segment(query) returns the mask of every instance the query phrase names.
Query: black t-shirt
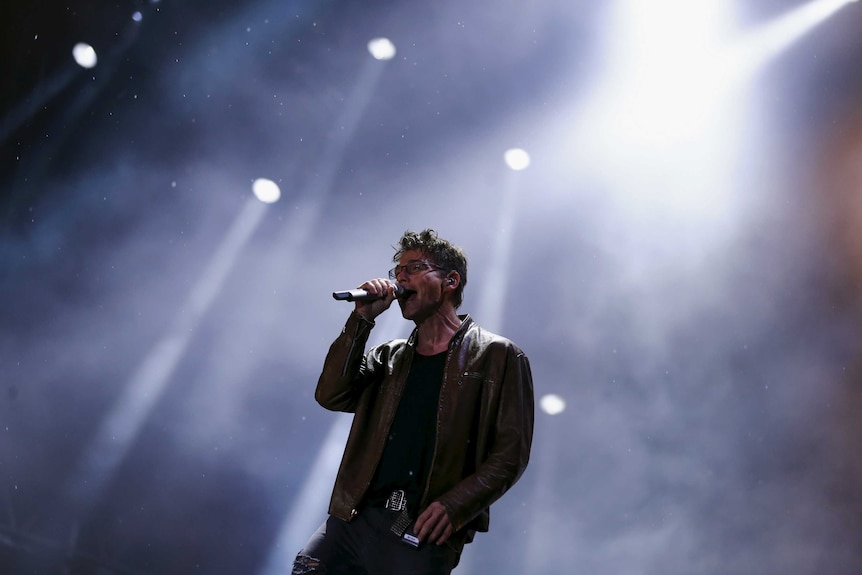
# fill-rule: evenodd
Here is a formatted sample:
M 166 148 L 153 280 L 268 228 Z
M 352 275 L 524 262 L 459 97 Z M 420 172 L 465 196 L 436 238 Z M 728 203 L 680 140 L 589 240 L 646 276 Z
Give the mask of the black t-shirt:
M 406 494 L 409 511 L 415 516 L 432 461 L 436 437 L 437 412 L 446 358 L 446 351 L 432 356 L 414 355 L 401 400 L 398 406 L 382 456 L 366 498 L 367 505 L 382 505 L 393 491 L 403 489 Z

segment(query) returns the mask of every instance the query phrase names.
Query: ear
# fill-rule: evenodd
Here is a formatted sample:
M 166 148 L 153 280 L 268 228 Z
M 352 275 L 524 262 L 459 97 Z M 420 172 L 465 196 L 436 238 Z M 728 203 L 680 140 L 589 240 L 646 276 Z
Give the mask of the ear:
M 447 276 L 445 283 L 446 286 L 452 288 L 453 290 L 457 288 L 460 283 L 460 276 L 458 272 L 452 271 Z

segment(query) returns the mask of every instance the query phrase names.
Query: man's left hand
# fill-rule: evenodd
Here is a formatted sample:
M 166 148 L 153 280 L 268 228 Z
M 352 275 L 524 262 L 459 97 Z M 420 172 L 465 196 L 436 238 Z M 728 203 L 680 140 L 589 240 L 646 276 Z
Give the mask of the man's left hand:
M 453 527 L 449 518 L 445 507 L 439 502 L 435 501 L 428 506 L 420 515 L 417 520 L 415 526 L 415 532 L 421 541 L 427 541 L 433 544 L 442 545 L 453 534 Z

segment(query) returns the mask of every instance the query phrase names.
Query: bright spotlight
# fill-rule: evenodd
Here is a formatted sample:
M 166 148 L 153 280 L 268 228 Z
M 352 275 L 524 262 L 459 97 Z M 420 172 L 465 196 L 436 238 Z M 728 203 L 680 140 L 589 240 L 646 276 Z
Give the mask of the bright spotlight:
M 530 164 L 530 156 L 525 150 L 518 148 L 508 149 L 504 154 L 504 159 L 509 168 L 515 171 L 521 171 L 526 169 Z
M 550 415 L 557 415 L 563 412 L 566 407 L 566 403 L 564 399 L 557 395 L 553 394 L 549 394 L 541 397 L 539 404 L 540 408 L 546 413 Z
M 90 69 L 96 66 L 97 62 L 97 56 L 93 47 L 88 44 L 82 43 L 78 43 L 73 47 L 72 54 L 77 64 L 86 69 Z
M 264 178 L 259 178 L 253 182 L 253 192 L 257 199 L 264 203 L 271 204 L 277 202 L 280 198 L 281 194 L 279 186 L 274 181 Z
M 375 38 L 368 42 L 368 50 L 375 59 L 382 61 L 387 61 L 392 59 L 396 54 L 396 49 L 393 43 L 388 38 Z
M 136 22 L 141 22 L 143 17 L 141 12 L 139 11 L 135 11 L 132 16 L 132 19 Z

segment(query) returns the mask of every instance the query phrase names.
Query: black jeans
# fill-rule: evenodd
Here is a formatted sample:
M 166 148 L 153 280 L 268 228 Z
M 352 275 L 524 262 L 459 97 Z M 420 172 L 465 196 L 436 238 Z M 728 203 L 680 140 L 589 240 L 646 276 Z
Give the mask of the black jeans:
M 442 545 L 424 544 L 418 549 L 404 543 L 389 529 L 400 513 L 379 508 L 366 508 L 349 523 L 331 516 L 315 533 L 295 559 L 292 575 L 318 574 L 339 575 L 448 575 L 458 563 L 463 546 L 448 542 Z

